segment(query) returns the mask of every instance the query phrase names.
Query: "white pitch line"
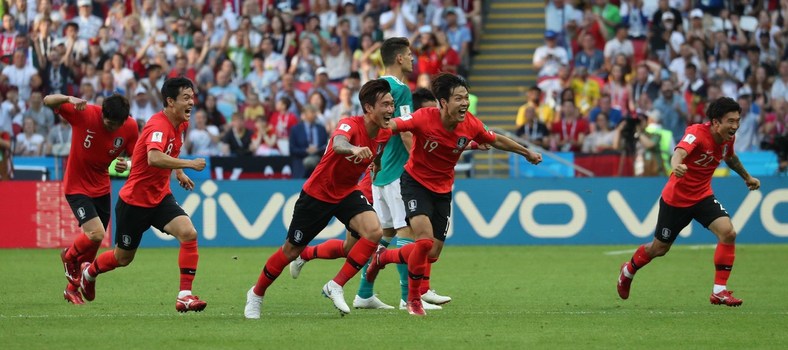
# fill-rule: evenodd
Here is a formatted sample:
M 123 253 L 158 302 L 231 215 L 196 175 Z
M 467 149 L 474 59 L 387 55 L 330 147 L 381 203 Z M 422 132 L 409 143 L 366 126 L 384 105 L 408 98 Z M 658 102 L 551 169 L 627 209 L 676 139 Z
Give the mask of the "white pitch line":
M 715 249 L 717 244 L 708 244 L 706 245 L 698 245 L 682 246 L 678 246 L 671 249 L 678 249 L 698 250 Z M 626 250 L 621 250 L 609 251 L 602 253 L 605 255 L 622 255 L 635 253 L 636 249 L 628 249 Z

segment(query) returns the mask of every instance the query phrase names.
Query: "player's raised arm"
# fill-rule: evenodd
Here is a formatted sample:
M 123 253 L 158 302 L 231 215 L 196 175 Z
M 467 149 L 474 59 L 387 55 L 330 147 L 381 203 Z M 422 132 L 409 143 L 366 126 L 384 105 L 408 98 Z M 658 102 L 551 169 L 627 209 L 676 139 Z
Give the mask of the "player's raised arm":
M 369 158 L 373 156 L 371 150 L 367 147 L 358 147 L 351 144 L 345 135 L 336 135 L 333 140 L 333 151 L 338 154 L 351 154 L 359 157 L 363 159 Z
M 530 150 L 522 145 L 507 137 L 499 134 L 495 134 L 495 139 L 490 145 L 497 149 L 519 154 L 526 158 L 529 162 L 535 165 L 540 163 L 542 160 L 542 156 L 540 153 Z
M 80 111 L 84 110 L 87 104 L 87 101 L 77 97 L 64 95 L 60 94 L 54 94 L 48 95 L 43 99 L 43 104 L 53 109 L 57 109 L 61 105 L 65 103 L 69 103 L 73 104 L 76 110 Z
M 687 166 L 683 163 L 688 154 L 688 152 L 682 148 L 676 148 L 672 157 L 671 158 L 671 167 L 673 168 L 673 172 L 675 176 L 680 177 L 684 176 L 687 170 Z
M 204 158 L 199 158 L 187 160 L 172 157 L 156 149 L 152 149 L 148 151 L 148 165 L 165 169 L 181 169 L 190 168 L 199 171 L 203 170 L 206 166 L 206 162 Z
M 736 154 L 731 155 L 733 156 L 728 157 L 725 161 L 729 168 L 737 173 L 745 182 L 747 186 L 750 190 L 755 190 L 759 189 L 760 185 L 760 181 L 756 178 L 752 177 L 746 170 Z

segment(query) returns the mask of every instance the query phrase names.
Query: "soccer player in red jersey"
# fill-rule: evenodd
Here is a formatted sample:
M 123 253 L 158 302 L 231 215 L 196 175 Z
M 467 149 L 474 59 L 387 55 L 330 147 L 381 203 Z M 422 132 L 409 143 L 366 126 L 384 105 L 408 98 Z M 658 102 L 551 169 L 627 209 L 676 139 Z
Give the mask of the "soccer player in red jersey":
M 95 298 L 95 280 L 98 275 L 129 264 L 133 259 L 144 232 L 152 226 L 177 238 L 180 243 L 178 262 L 180 269 L 180 291 L 176 300 L 176 310 L 180 312 L 201 311 L 207 306 L 206 302 L 191 294 L 192 285 L 196 272 L 198 260 L 197 233 L 188 216 L 174 199 L 170 189 L 170 178 L 173 169 L 180 185 L 187 190 L 193 189 L 194 183 L 182 170 L 188 168 L 200 171 L 206 167 L 205 159 L 200 158 L 189 160 L 178 159 L 194 100 L 193 83 L 185 78 L 173 78 L 165 81 L 161 93 L 165 100 L 165 110 L 153 115 L 144 127 L 135 146 L 132 158 L 133 165 L 128 180 L 120 192 L 116 206 L 115 249 L 103 253 L 92 263 L 83 263 L 80 283 L 83 296 L 90 301 Z
M 636 272 L 655 258 L 666 254 L 682 229 L 694 219 L 712 232 L 719 239 L 713 259 L 716 270 L 710 302 L 717 305 L 738 306 L 742 304 L 742 300 L 734 297 L 726 286 L 734 262 L 736 233 L 728 213 L 714 196 L 711 187 L 711 178 L 722 160 L 742 178 L 749 190 L 758 190 L 761 182 L 747 173 L 734 151 L 735 133 L 739 127 L 741 108 L 735 100 L 727 97 L 722 97 L 710 103 L 706 113 L 711 122 L 690 126 L 677 146 L 671 159 L 671 166 L 674 170 L 661 194 L 658 217 L 653 241 L 640 246 L 629 261 L 622 265 L 617 286 L 619 296 L 623 299 L 628 299 L 632 280 Z
M 44 103 L 72 125 L 72 141 L 63 182 L 65 196 L 84 234 L 78 235 L 70 247 L 61 250 L 61 258 L 65 271 L 65 276 L 69 282 L 64 293 L 64 298 L 74 304 L 85 304 L 79 291 L 80 264 L 93 261 L 104 237 L 109 223 L 111 206 L 110 183 L 108 168 L 112 161 L 124 154 L 131 155 L 138 136 L 137 124 L 129 115 L 129 101 L 121 95 L 114 95 L 105 99 L 102 106 L 90 105 L 84 100 L 76 97 L 55 94 L 44 97 Z M 123 159 L 116 163 L 116 171 L 125 171 L 128 163 Z
M 316 235 L 326 227 L 331 218 L 335 217 L 345 225 L 350 233 L 345 241 L 328 249 L 309 247 L 318 258 L 333 259 L 347 255 L 346 261 L 337 275 L 323 286 L 322 293 L 330 299 L 342 315 L 349 313 L 350 309 L 344 299 L 343 287 L 361 268 L 374 252 L 383 232 L 376 214 L 367 199 L 357 188 L 359 178 L 373 161 L 379 162 L 379 155 L 391 135 L 389 128 L 394 109 L 394 103 L 389 84 L 383 78 L 366 82 L 358 95 L 364 111 L 364 116 L 349 117 L 340 121 L 319 164 L 306 182 L 295 205 L 293 216 L 284 245 L 268 258 L 256 284 L 248 290 L 244 314 L 248 319 L 259 319 L 264 294 L 287 265 L 298 257 Z
M 408 116 L 395 119 L 391 129 L 396 132 L 409 131 L 413 134 L 413 148 L 401 179 L 401 191 L 407 214 L 416 242 L 393 250 L 379 249 L 367 271 L 367 279 L 372 282 L 381 268 L 389 263 L 407 263 L 409 276 L 407 308 L 410 314 L 422 316 L 426 314 L 422 305 L 420 289 L 429 261 L 438 260 L 448 228 L 452 196 L 451 191 L 454 181 L 454 169 L 463 151 L 472 141 L 522 155 L 532 164 L 539 164 L 543 158 L 540 153 L 530 150 L 508 138 L 488 130 L 482 122 L 467 111 L 469 104 L 469 91 L 466 81 L 455 75 L 444 73 L 435 78 L 430 87 L 439 103 L 439 107 L 423 108 Z

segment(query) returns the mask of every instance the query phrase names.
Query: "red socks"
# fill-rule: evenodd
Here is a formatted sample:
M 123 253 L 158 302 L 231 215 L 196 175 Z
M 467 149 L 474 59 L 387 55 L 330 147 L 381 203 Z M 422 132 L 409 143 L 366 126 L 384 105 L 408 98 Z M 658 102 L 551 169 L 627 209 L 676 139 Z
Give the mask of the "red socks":
M 714 259 L 715 268 L 716 268 L 714 284 L 725 286 L 730 275 L 735 257 L 735 244 L 728 244 L 719 242 L 715 250 Z
M 419 292 L 424 276 L 425 270 L 427 263 L 427 257 L 433 245 L 433 239 L 418 239 L 415 243 L 410 245 L 415 246 L 409 257 L 407 258 L 409 279 L 408 294 L 408 301 L 420 299 L 421 295 Z
M 199 257 L 198 252 L 198 245 L 197 240 L 191 240 L 193 241 L 181 242 L 178 260 L 180 271 L 180 290 L 191 290 L 193 281 L 195 277 Z
M 101 244 L 101 241 L 96 242 L 91 240 L 85 233 L 78 235 L 66 253 L 66 259 L 77 259 L 79 263 L 86 262 L 92 262 L 95 258 L 98 250 Z
M 632 256 L 629 267 L 629 271 L 632 275 L 639 269 L 643 267 L 653 259 L 649 257 L 645 250 L 645 246 L 641 244 Z
M 259 296 L 263 296 L 268 287 L 272 284 L 281 273 L 284 268 L 290 263 L 290 260 L 285 256 L 281 247 L 276 252 L 269 257 L 262 271 L 254 288 L 254 293 Z
M 108 250 L 99 255 L 96 260 L 92 263 L 88 269 L 90 276 L 95 277 L 99 274 L 111 271 L 120 266 L 119 265 L 113 250 Z
M 407 244 L 397 249 L 386 250 L 381 254 L 380 259 L 381 264 L 388 264 L 392 263 L 401 264 L 407 264 L 409 257 L 413 251 L 417 247 L 413 244 Z
M 377 243 L 371 241 L 365 238 L 361 238 L 352 248 L 348 254 L 347 258 L 341 269 L 333 280 L 335 282 L 341 286 L 344 286 L 348 280 L 355 276 L 369 259 L 375 251 L 377 247 Z M 342 250 L 342 242 L 340 239 L 340 250 Z M 327 241 L 321 245 L 328 243 Z
M 439 259 L 435 258 L 428 258 L 428 262 L 425 266 L 424 277 L 423 277 L 419 291 L 419 294 L 422 295 L 424 294 L 431 289 L 430 285 L 431 265 L 435 263 Z
M 308 246 L 301 252 L 300 257 L 304 260 L 308 261 L 314 259 L 335 259 L 345 257 L 344 246 L 344 241 L 339 239 L 331 239 L 315 246 Z

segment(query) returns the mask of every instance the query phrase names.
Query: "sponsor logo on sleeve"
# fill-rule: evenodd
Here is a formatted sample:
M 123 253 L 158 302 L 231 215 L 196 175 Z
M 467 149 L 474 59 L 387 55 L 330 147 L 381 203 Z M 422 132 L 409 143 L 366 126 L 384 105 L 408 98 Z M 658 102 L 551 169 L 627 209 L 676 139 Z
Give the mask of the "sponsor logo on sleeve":
M 162 142 L 163 136 L 163 132 L 154 132 L 152 133 L 151 142 Z
M 348 124 L 343 123 L 343 124 L 340 125 L 338 129 L 339 129 L 345 132 L 349 132 L 351 128 L 352 127 Z
M 696 140 L 696 136 L 692 134 L 688 134 L 684 137 L 683 141 L 689 144 L 691 144 Z
M 403 105 L 401 106 L 400 107 L 400 116 L 409 116 L 411 113 L 411 109 L 409 105 Z

